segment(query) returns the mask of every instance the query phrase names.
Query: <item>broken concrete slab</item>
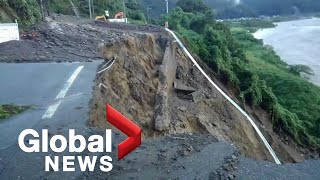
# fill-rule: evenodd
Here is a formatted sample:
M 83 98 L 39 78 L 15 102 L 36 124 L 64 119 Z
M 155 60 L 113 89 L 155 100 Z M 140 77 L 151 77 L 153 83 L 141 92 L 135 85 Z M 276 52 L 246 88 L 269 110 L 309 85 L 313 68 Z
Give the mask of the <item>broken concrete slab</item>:
M 178 81 L 175 81 L 174 84 L 174 89 L 177 91 L 182 92 L 186 94 L 192 93 L 198 90 L 194 88 L 189 86 L 185 85 L 182 83 Z
M 159 77 L 160 83 L 158 87 L 156 98 L 155 111 L 155 129 L 159 131 L 165 131 L 169 129 L 170 122 L 168 104 L 168 97 L 169 95 L 172 90 L 172 85 L 175 79 L 176 70 L 177 64 L 175 57 L 175 44 L 170 42 L 168 42 L 166 50 L 164 55 L 162 64 L 159 70 Z
M 191 92 L 193 102 L 197 103 L 203 100 L 204 99 L 204 95 L 203 92 L 199 91 L 197 91 L 192 93 Z
M 164 131 L 169 129 L 170 121 L 168 110 L 168 95 L 166 91 L 160 90 L 162 91 L 158 91 L 156 98 L 155 110 L 156 114 L 155 119 L 155 129 L 159 131 Z
M 183 106 L 181 107 L 178 108 L 178 109 L 183 112 L 186 112 L 187 108 Z

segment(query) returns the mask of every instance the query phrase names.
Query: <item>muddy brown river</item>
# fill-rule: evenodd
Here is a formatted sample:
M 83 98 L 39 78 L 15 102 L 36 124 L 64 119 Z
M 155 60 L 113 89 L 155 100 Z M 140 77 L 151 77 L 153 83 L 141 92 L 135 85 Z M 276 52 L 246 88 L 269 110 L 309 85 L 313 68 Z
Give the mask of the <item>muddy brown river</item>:
M 303 64 L 308 66 L 312 68 L 316 75 L 310 77 L 310 81 L 315 84 L 320 86 L 320 19 L 313 18 L 315 19 L 310 19 L 293 21 L 283 22 L 277 23 L 277 27 L 268 29 L 263 29 L 258 31 L 253 35 L 258 39 L 263 39 L 264 43 L 272 46 L 276 52 L 282 59 L 282 60 L 291 65 L 298 64 Z

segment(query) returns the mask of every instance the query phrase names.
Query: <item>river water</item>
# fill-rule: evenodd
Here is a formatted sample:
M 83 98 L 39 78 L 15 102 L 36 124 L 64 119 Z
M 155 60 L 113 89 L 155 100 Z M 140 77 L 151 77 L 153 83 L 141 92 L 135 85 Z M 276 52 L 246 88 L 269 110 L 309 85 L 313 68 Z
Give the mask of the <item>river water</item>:
M 310 81 L 320 86 L 320 19 L 307 19 L 305 20 L 301 20 L 277 23 L 277 27 L 273 28 L 265 29 L 260 30 L 254 33 L 255 38 L 259 39 L 263 39 L 264 43 L 272 46 L 276 52 L 281 58 L 282 60 L 291 65 L 298 64 L 303 64 L 308 66 L 312 68 L 316 75 L 310 77 Z

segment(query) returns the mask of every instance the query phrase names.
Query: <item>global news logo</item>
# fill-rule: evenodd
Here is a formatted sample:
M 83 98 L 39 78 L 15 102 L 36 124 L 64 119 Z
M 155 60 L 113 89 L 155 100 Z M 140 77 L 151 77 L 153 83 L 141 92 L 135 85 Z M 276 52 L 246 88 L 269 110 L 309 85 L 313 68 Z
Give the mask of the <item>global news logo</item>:
M 87 139 L 83 136 L 76 133 L 75 129 L 69 129 L 68 138 L 67 138 L 62 135 L 54 135 L 49 140 L 49 134 L 48 129 L 43 129 L 40 135 L 36 130 L 30 129 L 26 129 L 21 132 L 18 139 L 18 143 L 21 150 L 27 153 L 37 153 L 41 152 L 45 153 L 49 152 L 60 153 L 67 151 L 70 153 L 81 153 L 87 150 L 92 153 L 112 153 L 112 129 L 105 129 L 105 136 L 97 135 L 92 135 Z M 100 170 L 104 172 L 108 172 L 112 170 L 113 166 L 111 157 L 107 155 L 102 155 L 99 160 L 97 156 L 50 156 L 48 155 L 44 157 L 45 163 L 44 171 L 55 171 L 72 172 L 76 171 L 75 164 L 79 165 L 81 171 L 94 171 L 95 167 L 99 165 Z M 136 148 L 141 145 L 141 128 L 139 127 L 113 108 L 110 105 L 106 105 L 107 121 L 113 125 L 129 137 L 118 145 L 118 160 L 122 159 Z M 31 138 L 26 142 L 26 138 L 31 136 Z M 58 166 L 62 163 L 62 168 Z

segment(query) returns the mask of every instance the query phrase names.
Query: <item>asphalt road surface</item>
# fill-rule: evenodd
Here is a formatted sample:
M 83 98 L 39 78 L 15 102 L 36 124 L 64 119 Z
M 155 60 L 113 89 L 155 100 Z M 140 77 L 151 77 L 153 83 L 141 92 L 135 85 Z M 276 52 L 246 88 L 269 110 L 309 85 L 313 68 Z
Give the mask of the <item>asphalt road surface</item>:
M 86 123 L 88 119 L 89 105 L 93 83 L 98 65 L 102 62 L 99 61 L 85 63 L 43 63 L 21 64 L 0 64 L 0 104 L 7 104 L 32 105 L 33 108 L 22 113 L 0 122 L 0 177 L 5 177 L 5 179 L 42 179 L 52 176 L 59 176 L 59 173 L 54 173 L 50 175 L 44 171 L 44 154 L 40 153 L 26 153 L 21 150 L 18 145 L 18 137 L 21 131 L 27 129 L 36 129 L 40 135 L 41 129 L 48 129 L 51 135 L 59 134 L 66 135 L 69 129 L 76 129 L 76 134 L 89 135 L 95 131 L 87 127 Z M 69 173 L 69 177 L 75 177 L 75 173 Z M 67 178 L 66 173 L 62 176 Z
M 97 134 L 104 135 L 101 131 L 88 127 L 86 123 L 88 119 L 89 103 L 91 96 L 93 83 L 98 65 L 102 62 L 89 62 L 87 63 L 41 63 L 19 64 L 0 64 L 0 104 L 6 104 L 33 105 L 32 109 L 0 122 L 0 179 L 103 179 L 107 178 L 114 179 L 134 179 L 158 177 L 168 178 L 173 177 L 184 177 L 189 178 L 198 177 L 207 178 L 211 172 L 224 164 L 226 156 L 231 156 L 235 148 L 226 143 L 218 142 L 206 136 L 194 136 L 184 135 L 178 138 L 172 137 L 144 141 L 142 145 L 122 161 L 117 161 L 116 145 L 126 137 L 120 134 L 113 134 L 113 151 L 110 155 L 113 160 L 113 170 L 108 173 L 100 171 L 98 164 L 94 172 L 81 172 L 77 161 L 75 161 L 76 172 L 63 172 L 45 171 L 45 156 L 60 156 L 59 168 L 62 168 L 62 157 L 67 155 L 78 156 L 94 155 L 100 157 L 107 154 L 99 153 L 91 153 L 86 150 L 81 153 L 70 153 L 66 151 L 58 154 L 51 151 L 47 152 L 27 153 L 22 151 L 18 144 L 18 136 L 24 129 L 35 129 L 40 135 L 42 129 L 48 129 L 50 136 L 59 134 L 68 138 L 68 130 L 73 129 L 87 139 L 90 135 Z M 27 137 L 25 141 L 27 143 L 31 137 Z M 142 172 L 146 167 L 148 171 Z
M 87 126 L 89 107 L 93 83 L 100 61 L 83 63 L 43 63 L 21 64 L 0 64 L 0 104 L 6 104 L 10 103 L 22 105 L 33 105 L 32 109 L 5 120 L 0 121 L 0 179 L 107 179 L 215 179 L 224 179 L 237 177 L 239 179 L 320 179 L 320 161 L 308 161 L 296 164 L 277 165 L 273 163 L 248 159 L 240 156 L 238 161 L 232 163 L 231 170 L 225 166 L 237 152 L 235 147 L 225 142 L 218 142 L 206 135 L 176 135 L 143 141 L 142 145 L 123 160 L 117 161 L 116 145 L 126 137 L 120 134 L 113 134 L 113 151 L 110 155 L 113 160 L 113 169 L 110 173 L 101 172 L 96 165 L 95 172 L 81 172 L 76 161 L 75 164 L 76 172 L 63 172 L 45 171 L 45 156 L 57 156 L 61 157 L 67 155 L 79 156 L 94 155 L 100 157 L 105 154 L 94 154 L 86 151 L 81 153 L 71 153 L 65 152 L 57 154 L 52 152 L 27 153 L 22 151 L 18 144 L 18 137 L 21 131 L 29 128 L 34 129 L 40 134 L 42 129 L 48 129 L 50 136 L 58 134 L 63 135 L 67 138 L 69 129 L 75 129 L 77 134 L 83 135 L 86 139 L 91 135 L 97 134 L 104 135 L 101 131 Z M 220 169 L 229 169 L 221 173 Z M 58 167 L 63 167 L 61 162 Z

